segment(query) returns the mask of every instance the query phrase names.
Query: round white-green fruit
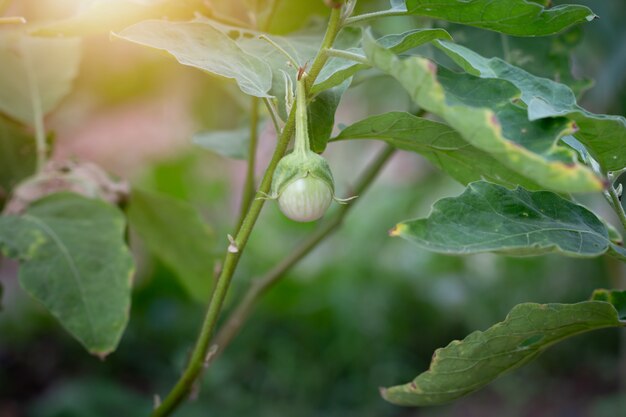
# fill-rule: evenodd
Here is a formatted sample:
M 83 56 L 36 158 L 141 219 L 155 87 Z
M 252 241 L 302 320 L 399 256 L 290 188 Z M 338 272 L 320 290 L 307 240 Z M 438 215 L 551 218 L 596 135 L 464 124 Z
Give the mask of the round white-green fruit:
M 327 210 L 333 198 L 333 191 L 324 180 L 309 175 L 298 179 L 288 184 L 282 191 L 278 197 L 279 206 L 282 212 L 289 218 L 295 221 L 302 222 L 310 222 L 321 218 Z

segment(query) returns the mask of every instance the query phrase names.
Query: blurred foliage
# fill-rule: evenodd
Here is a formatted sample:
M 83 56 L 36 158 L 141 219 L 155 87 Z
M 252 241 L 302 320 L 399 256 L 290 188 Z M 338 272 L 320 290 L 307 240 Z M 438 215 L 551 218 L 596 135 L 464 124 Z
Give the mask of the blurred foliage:
M 340 230 L 295 268 L 267 296 L 230 347 L 211 367 L 197 398 L 180 409 L 180 417 L 289 416 L 357 417 L 556 416 L 615 417 L 624 409 L 623 377 L 626 343 L 612 330 L 581 336 L 553 348 L 532 365 L 500 380 L 480 392 L 449 406 L 415 410 L 400 409 L 381 401 L 376 387 L 408 381 L 428 366 L 433 350 L 476 329 L 484 329 L 501 319 L 519 302 L 575 302 L 586 299 L 596 287 L 625 287 L 623 266 L 611 259 L 566 259 L 561 257 L 515 258 L 487 254 L 453 257 L 424 252 L 386 234 L 398 220 L 427 215 L 435 199 L 460 193 L 462 187 L 437 172 L 420 157 L 402 153 L 392 160 L 383 178 L 362 198 Z M 201 322 L 204 307 L 190 297 L 166 265 L 150 255 L 138 236 L 129 236 L 139 260 L 130 323 L 118 350 L 103 362 L 88 356 L 41 307 L 17 288 L 14 263 L 3 260 L 0 270 L 4 290 L 0 320 L 0 417 L 98 417 L 147 415 L 153 394 L 166 392 L 180 374 Z M 50 122 L 69 138 L 77 132 L 66 129 L 86 121 L 87 116 L 166 97 L 163 107 L 180 98 L 185 105 L 194 130 L 238 128 L 246 119 L 248 101 L 228 87 L 192 69 L 178 66 L 168 58 L 96 35 L 85 41 L 81 71 L 73 92 Z M 541 76 L 557 77 L 583 94 L 581 104 L 593 111 L 620 114 L 626 113 L 625 63 L 626 7 L 622 2 L 579 1 L 592 7 L 601 19 L 555 38 L 518 39 L 452 25 L 446 27 L 456 40 L 486 56 L 505 56 L 506 50 L 518 65 Z M 127 150 L 140 156 L 127 169 L 134 185 L 193 204 L 216 232 L 215 258 L 223 251 L 237 215 L 235 196 L 242 180 L 242 163 L 229 161 L 190 145 L 190 134 L 181 146 L 166 156 L 150 154 L 152 143 Z M 267 204 L 243 258 L 226 305 L 227 313 L 249 284 L 282 259 L 315 225 L 295 224 L 284 218 L 274 204 Z M 347 124 L 360 116 L 393 110 L 412 111 L 408 98 L 397 85 L 377 78 L 347 92 L 335 121 Z M 353 144 L 331 144 L 328 151 L 341 195 L 364 165 L 375 145 L 360 141 Z M 326 11 L 322 2 L 299 2 L 283 0 L 272 21 L 271 31 L 284 34 L 301 26 L 312 14 Z M 375 24 L 378 33 L 397 32 L 432 23 L 415 17 L 390 18 Z M 215 2 L 220 8 L 246 19 L 242 2 Z M 563 48 L 573 48 L 574 77 L 565 70 Z M 359 1 L 360 11 L 383 9 L 387 1 Z M 46 7 L 30 9 L 33 16 L 52 16 L 51 0 Z M 275 140 L 269 133 L 261 142 L 261 158 L 265 161 L 263 144 Z M 532 55 L 525 56 L 517 49 L 533 44 Z M 583 92 L 592 77 L 596 87 Z M 599 203 L 590 198 L 583 201 L 597 208 Z M 346 155 L 354 161 L 340 166 Z M 68 16 L 57 10 L 55 18 Z

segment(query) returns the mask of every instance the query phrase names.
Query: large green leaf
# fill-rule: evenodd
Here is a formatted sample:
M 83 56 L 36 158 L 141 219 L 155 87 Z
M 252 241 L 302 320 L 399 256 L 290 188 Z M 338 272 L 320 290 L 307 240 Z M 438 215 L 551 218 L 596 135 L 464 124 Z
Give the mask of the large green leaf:
M 506 80 L 475 77 L 469 74 L 459 74 L 437 66 L 430 60 L 420 57 L 401 59 L 385 48 L 377 44 L 370 34 L 364 36 L 364 48 L 370 62 L 376 67 L 396 78 L 420 107 L 440 117 L 461 134 L 467 142 L 491 155 L 509 168 L 531 179 L 546 188 L 562 192 L 584 192 L 601 190 L 605 184 L 591 169 L 578 163 L 572 150 L 556 145 L 559 138 L 575 131 L 575 125 L 564 118 L 549 118 L 529 122 L 526 110 L 512 103 L 519 95 L 518 89 Z
M 548 8 L 535 2 L 523 0 L 406 0 L 406 14 L 420 15 L 495 31 L 517 36 L 541 36 L 555 34 L 574 24 L 593 20 L 596 16 L 589 8 L 579 5 L 564 5 Z M 401 1 L 392 0 L 393 9 L 397 11 L 402 10 Z
M 441 169 L 463 184 L 483 179 L 510 187 L 522 186 L 531 189 L 536 189 L 540 188 L 535 182 L 511 170 L 487 153 L 467 143 L 456 130 L 442 123 L 419 117 L 403 112 L 392 112 L 369 117 L 345 128 L 332 140 L 375 139 L 380 139 L 400 149 L 419 153 Z
M 35 203 L 21 216 L 0 216 L 0 248 L 5 255 L 16 258 L 20 261 L 19 279 L 23 288 L 46 307 L 76 339 L 80 341 L 90 353 L 103 357 L 115 349 L 126 326 L 129 317 L 131 282 L 134 269 L 132 257 L 124 241 L 125 221 L 123 214 L 116 208 L 102 201 L 90 199 L 72 193 L 59 193 L 47 197 Z
M 228 25 L 209 19 L 199 17 L 190 22 L 148 21 L 139 23 L 123 30 L 117 36 L 138 43 L 167 51 L 176 57 L 181 63 L 199 68 L 212 73 L 234 79 L 244 93 L 260 97 L 275 97 L 279 104 L 279 114 L 286 119 L 286 76 L 291 78 L 294 86 L 297 71 L 289 66 L 286 57 L 275 47 L 260 37 L 264 35 L 268 37 L 294 58 L 301 65 L 311 62 L 317 52 L 322 39 L 323 28 L 318 26 L 286 36 L 270 35 L 257 31 Z M 360 30 L 353 28 L 345 28 L 340 33 L 336 42 L 337 47 L 347 49 L 357 44 L 360 38 Z M 338 90 L 332 95 L 337 99 Z M 333 123 L 332 119 L 326 123 Z
M 395 53 L 401 53 L 437 39 L 452 39 L 448 32 L 442 29 L 415 29 L 399 34 L 386 35 L 376 40 L 382 46 L 389 49 Z M 369 68 L 369 66 L 365 64 L 342 58 L 332 57 L 327 62 L 317 78 L 316 83 L 312 88 L 313 93 L 319 92 L 340 84 L 361 70 Z M 363 48 L 351 48 L 346 51 L 360 55 L 364 55 Z
M 584 144 L 589 152 L 600 164 L 605 170 L 618 170 L 626 166 L 626 120 L 623 116 L 596 115 L 585 110 L 576 104 L 576 97 L 569 87 L 545 78 L 537 77 L 498 58 L 487 59 L 461 45 L 439 40 L 436 44 L 466 71 L 471 74 L 485 78 L 495 78 L 507 80 L 518 88 L 521 93 L 520 99 L 527 105 L 529 120 L 535 120 L 548 117 L 563 116 L 575 121 L 579 129 L 574 135 L 580 142 Z
M 536 255 L 554 252 L 577 257 L 593 257 L 606 253 L 611 243 L 606 225 L 589 210 L 548 191 L 530 192 L 520 187 L 514 190 L 490 183 L 478 181 L 470 184 L 462 194 L 456 197 L 438 200 L 427 218 L 401 222 L 392 230 L 391 235 L 402 237 L 425 249 L 448 254 L 465 254 L 485 252 L 495 252 L 516 255 Z
M 199 301 L 207 301 L 212 285 L 212 276 L 214 261 L 213 251 L 214 236 L 210 227 L 203 221 L 195 208 L 186 202 L 162 195 L 155 194 L 135 189 L 132 193 L 128 215 L 130 225 L 142 238 L 147 248 L 162 260 L 176 275 L 182 285 L 191 297 Z
M 428 370 L 420 374 L 410 383 L 381 390 L 382 397 L 397 405 L 423 406 L 444 404 L 478 390 L 500 376 L 528 363 L 549 347 L 563 340 L 581 333 L 609 327 L 620 327 L 625 325 L 619 318 L 615 307 L 610 302 L 588 301 L 575 304 L 544 304 L 526 303 L 515 306 L 503 322 L 498 323 L 486 330 L 473 332 L 461 341 L 455 340 L 446 347 L 436 350 Z
M 60 101 L 69 93 L 72 83 L 78 72 L 80 60 L 80 39 L 58 39 L 38 38 L 26 36 L 18 32 L 2 32 L 0 36 L 0 111 L 19 121 L 32 126 L 36 119 L 55 108 Z
M 22 127 L 17 124 L 0 117 L 0 206 L 1 208 L 8 195 L 16 184 L 21 180 L 31 175 L 35 172 L 36 159 L 34 138 L 30 134 L 26 133 Z
M 247 94 L 259 97 L 270 97 L 269 91 L 272 85 L 272 72 L 270 66 L 262 60 L 246 52 L 230 37 L 203 19 L 198 19 L 190 22 L 175 22 L 163 20 L 149 20 L 140 22 L 125 29 L 115 35 L 120 38 L 146 46 L 167 51 L 171 54 L 182 64 L 198 68 L 213 74 L 235 80 L 242 91 Z

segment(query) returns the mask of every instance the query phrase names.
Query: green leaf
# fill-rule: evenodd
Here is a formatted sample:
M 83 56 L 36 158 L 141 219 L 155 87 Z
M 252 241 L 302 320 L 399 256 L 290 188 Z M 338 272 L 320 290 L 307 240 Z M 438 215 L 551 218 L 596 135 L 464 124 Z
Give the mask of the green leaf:
M 435 165 L 463 184 L 483 179 L 510 187 L 522 186 L 529 189 L 536 189 L 540 188 L 535 182 L 511 170 L 487 153 L 467 143 L 456 130 L 442 123 L 419 117 L 403 112 L 392 112 L 369 117 L 345 128 L 332 140 L 375 139 L 380 139 L 397 148 L 421 154 Z
M 319 26 L 285 36 L 271 35 L 248 29 L 223 24 L 210 19 L 199 17 L 189 22 L 149 21 L 139 23 L 123 30 L 117 36 L 143 45 L 165 50 L 176 57 L 179 62 L 225 77 L 235 79 L 244 93 L 260 97 L 276 97 L 281 115 L 286 118 L 285 103 L 285 75 L 289 76 L 295 85 L 296 70 L 288 66 L 286 57 L 272 45 L 259 37 L 265 35 L 286 51 L 301 65 L 312 61 L 321 43 L 323 28 Z M 344 28 L 339 34 L 335 44 L 338 48 L 347 49 L 356 45 L 360 38 L 360 30 L 353 28 Z
M 365 37 L 364 48 L 369 60 L 373 65 L 397 79 L 420 107 L 440 117 L 461 134 L 468 143 L 490 154 L 506 166 L 546 188 L 561 192 L 580 192 L 597 191 L 603 189 L 603 181 L 589 168 L 577 162 L 575 152 L 556 143 L 559 138 L 575 131 L 574 124 L 563 118 L 552 118 L 529 121 L 525 110 L 512 103 L 519 95 L 519 91 L 507 81 L 498 79 L 485 79 L 466 74 L 459 74 L 437 66 L 428 59 L 417 57 L 401 59 L 375 42 L 368 33 Z
M 452 40 L 450 34 L 446 31 L 442 29 L 415 29 L 399 34 L 386 35 L 376 40 L 379 44 L 395 53 L 401 53 L 437 39 L 445 39 Z M 344 58 L 331 57 L 323 68 L 316 80 L 316 84 L 310 89 L 314 93 L 325 90 L 340 84 L 361 70 L 369 68 L 369 65 L 361 64 Z M 364 55 L 363 48 L 350 48 L 346 51 L 360 55 Z
M 575 24 L 590 21 L 597 17 L 589 8 L 579 5 L 561 5 L 550 8 L 546 8 L 539 4 L 523 0 L 406 0 L 406 6 L 407 14 L 419 15 L 477 27 L 517 36 L 543 36 L 558 33 Z
M 210 227 L 203 221 L 195 208 L 186 202 L 162 195 L 147 192 L 135 189 L 132 193 L 128 213 L 129 224 L 139 235 L 149 250 L 161 259 L 163 263 L 173 271 L 182 285 L 191 297 L 198 301 L 205 302 L 209 295 L 212 285 L 212 278 L 214 259 L 212 251 L 214 242 L 214 234 Z
M 579 129 L 574 135 L 580 142 L 584 144 L 588 151 L 600 164 L 605 169 L 611 171 L 620 169 L 626 166 L 626 118 L 621 116 L 599 115 L 588 112 L 576 104 L 576 97 L 569 87 L 545 78 L 536 77 L 529 73 L 498 58 L 487 59 L 472 51 L 457 44 L 438 40 L 437 45 L 468 73 L 485 78 L 507 80 L 518 88 L 521 93 L 520 99 L 528 106 L 528 116 L 530 120 L 536 120 L 544 118 L 560 116 L 569 118 L 575 122 Z
M 47 197 L 35 203 L 21 216 L 0 216 L 0 250 L 6 255 L 20 260 L 19 280 L 22 286 L 29 294 L 43 304 L 61 323 L 90 353 L 103 357 L 114 350 L 118 344 L 129 318 L 131 282 L 134 269 L 132 257 L 124 241 L 125 219 L 120 210 L 102 201 L 90 199 L 72 193 L 59 193 Z
M 325 149 L 334 127 L 335 115 L 338 106 L 342 96 L 349 86 L 351 80 L 345 80 L 342 84 L 324 91 L 315 96 L 308 106 L 308 124 L 310 139 L 310 145 L 312 150 L 317 153 L 322 153 Z
M 235 159 L 243 160 L 247 159 L 250 136 L 250 127 L 245 127 L 232 130 L 208 131 L 197 132 L 193 135 L 192 142 L 196 145 L 225 157 Z
M 424 249 L 449 254 L 467 254 L 485 252 L 493 252 L 525 256 L 557 252 L 564 255 L 579 257 L 594 257 L 606 253 L 611 243 L 606 226 L 589 210 L 547 191 L 530 192 L 520 187 L 514 190 L 486 182 L 476 182 L 470 184 L 460 196 L 438 200 L 427 218 L 401 222 L 392 230 L 391 235 L 402 237 Z
M 28 125 L 34 125 L 37 114 L 44 115 L 55 108 L 58 104 L 70 91 L 72 83 L 78 72 L 80 60 L 80 39 L 52 39 L 29 37 L 16 32 L 2 32 L 0 36 L 0 100 L 0 111 L 21 122 Z
M 197 19 L 190 22 L 174 22 L 162 20 L 151 20 L 140 22 L 125 29 L 114 36 L 146 46 L 167 51 L 171 54 L 182 64 L 198 68 L 213 74 L 235 80 L 242 91 L 247 94 L 259 97 L 270 97 L 269 93 L 272 83 L 272 71 L 268 64 L 262 60 L 246 52 L 233 40 L 227 35 L 203 19 Z
M 33 137 L 25 132 L 23 128 L 17 124 L 0 117 L 0 207 L 2 207 L 5 200 L 16 184 L 23 179 L 31 175 L 35 172 L 36 160 L 35 142 Z
M 615 307 L 608 302 L 588 301 L 575 304 L 544 304 L 526 303 L 515 306 L 503 322 L 498 323 L 484 331 L 475 331 L 461 341 L 455 340 L 445 347 L 436 350 L 428 370 L 420 374 L 410 383 L 381 390 L 382 396 L 388 401 L 398 405 L 423 406 L 444 404 L 478 390 L 500 376 L 526 364 L 534 359 L 550 346 L 575 335 L 603 328 L 625 326 L 620 321 Z

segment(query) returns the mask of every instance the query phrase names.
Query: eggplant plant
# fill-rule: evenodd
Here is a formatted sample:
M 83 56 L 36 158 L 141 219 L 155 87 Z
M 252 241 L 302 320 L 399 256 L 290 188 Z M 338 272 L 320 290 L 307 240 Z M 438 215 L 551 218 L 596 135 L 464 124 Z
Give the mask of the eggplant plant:
M 128 324 L 135 263 L 128 241 L 128 226 L 173 270 L 192 297 L 207 304 L 194 346 L 177 381 L 156 397 L 152 416 L 174 415 L 202 377 L 211 378 L 212 367 L 254 311 L 259 300 L 292 268 L 337 229 L 398 150 L 420 154 L 439 170 L 466 187 L 461 194 L 436 201 L 427 217 L 397 221 L 388 234 L 403 239 L 416 250 L 455 255 L 486 253 L 529 257 L 550 254 L 579 258 L 607 257 L 626 262 L 623 238 L 626 222 L 619 177 L 626 169 L 626 120 L 623 116 L 594 114 L 576 103 L 590 85 L 572 76 L 568 49 L 558 48 L 543 56 L 532 46 L 593 23 L 598 18 L 588 7 L 574 4 L 552 6 L 550 1 L 512 0 L 392 0 L 386 9 L 365 12 L 382 3 L 327 0 L 325 24 L 315 21 L 295 33 L 274 33 L 271 28 L 280 0 L 246 1 L 247 13 L 223 14 L 201 0 L 93 1 L 65 20 L 31 23 L 0 4 L 0 107 L 0 201 L 5 210 L 0 218 L 1 256 L 19 261 L 19 282 L 89 353 L 104 358 L 115 351 Z M 111 40 L 166 53 L 181 64 L 222 79 L 250 103 L 249 128 L 235 132 L 201 132 L 194 136 L 194 144 L 227 157 L 243 157 L 247 163 L 239 215 L 229 236 L 216 237 L 191 205 L 134 189 L 90 163 L 50 160 L 54 144 L 44 116 L 61 104 L 79 73 L 81 36 L 110 32 Z M 402 406 L 430 406 L 448 403 L 484 387 L 502 375 L 528 364 L 550 346 L 579 334 L 613 326 L 620 333 L 626 324 L 626 290 L 601 288 L 579 303 L 519 304 L 495 325 L 436 350 L 429 367 L 409 382 L 379 390 L 385 401 Z M 287 218 L 299 222 L 319 221 L 299 245 L 223 314 L 226 296 L 264 206 L 276 203 Z M 375 113 L 347 126 L 336 126 L 335 113 L 346 90 L 384 79 L 393 79 L 413 102 L 411 112 Z M 322 153 L 332 153 L 335 143 L 360 148 L 366 139 L 385 143 L 343 200 L 337 196 L 331 167 Z M 504 58 L 483 55 L 449 33 L 465 26 L 477 33 L 497 34 L 504 50 Z M 276 133 L 272 156 L 259 179 L 256 175 L 259 119 L 270 120 Z M 614 226 L 580 201 L 589 196 L 602 196 L 619 222 Z M 402 19 L 413 26 L 397 34 L 390 30 L 389 19 Z M 544 72 L 534 75 L 523 56 L 532 56 Z M 220 245 L 221 261 L 206 260 L 215 242 Z M 185 218 L 183 228 L 171 226 L 171 218 Z M 112 13 L 124 5 L 126 13 Z

